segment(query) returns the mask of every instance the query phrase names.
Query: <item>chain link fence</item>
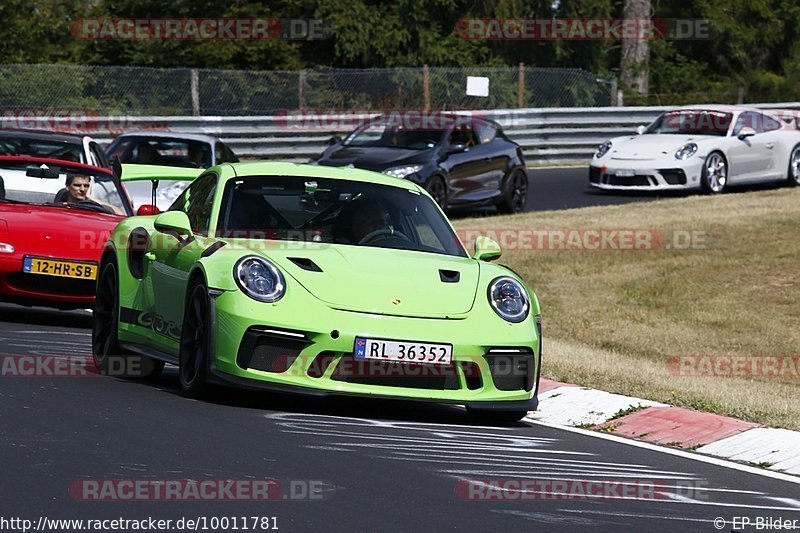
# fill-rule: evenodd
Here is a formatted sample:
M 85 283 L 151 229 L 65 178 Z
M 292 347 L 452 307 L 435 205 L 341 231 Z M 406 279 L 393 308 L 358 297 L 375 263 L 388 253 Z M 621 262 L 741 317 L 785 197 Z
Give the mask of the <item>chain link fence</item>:
M 0 110 L 77 110 L 105 115 L 161 115 L 165 116 L 208 115 L 233 116 L 266 115 L 295 110 L 336 111 L 372 111 L 394 109 L 434 110 L 519 108 L 530 107 L 590 107 L 611 105 L 616 82 L 578 69 L 533 68 L 525 66 L 497 68 L 455 68 L 433 67 L 378 69 L 345 69 L 319 68 L 297 71 L 239 71 L 231 70 L 30 64 L 0 65 Z M 466 96 L 466 81 L 468 76 L 489 77 L 489 97 Z

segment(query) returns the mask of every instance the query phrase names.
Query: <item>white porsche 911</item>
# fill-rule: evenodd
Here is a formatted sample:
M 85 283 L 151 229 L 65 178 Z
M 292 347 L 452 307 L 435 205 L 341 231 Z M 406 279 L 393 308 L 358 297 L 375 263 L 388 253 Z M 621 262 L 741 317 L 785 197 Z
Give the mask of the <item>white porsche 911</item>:
M 591 187 L 612 190 L 672 190 L 699 189 L 708 194 L 720 193 L 727 185 L 779 180 L 785 180 L 791 185 L 800 185 L 800 132 L 796 118 L 798 112 L 785 110 L 761 110 L 754 108 L 731 106 L 691 106 L 665 112 L 647 127 L 641 126 L 637 129 L 638 135 L 616 137 L 600 145 L 591 162 L 589 180 Z

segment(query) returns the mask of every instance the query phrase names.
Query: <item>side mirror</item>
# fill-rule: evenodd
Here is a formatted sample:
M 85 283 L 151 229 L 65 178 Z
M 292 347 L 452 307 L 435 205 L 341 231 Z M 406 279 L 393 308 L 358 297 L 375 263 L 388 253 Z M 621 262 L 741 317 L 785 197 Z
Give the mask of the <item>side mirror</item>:
M 756 134 L 756 132 L 753 128 L 747 127 L 743 127 L 740 131 L 738 135 L 738 140 L 743 140 Z
M 451 154 L 464 152 L 468 150 L 468 146 L 464 143 L 453 143 L 455 144 L 450 144 L 448 148 L 447 153 Z
M 328 140 L 328 144 L 331 145 L 339 144 L 341 143 L 341 139 L 338 135 L 334 135 Z
M 636 129 L 637 136 L 638 135 L 643 135 L 646 130 L 646 126 L 642 125 L 639 125 Z
M 157 206 L 148 204 L 143 204 L 137 209 L 136 214 L 138 216 L 147 216 L 151 215 L 160 214 L 161 212 Z
M 502 253 L 501 249 L 498 243 L 489 237 L 483 236 L 477 236 L 475 243 L 475 250 L 473 256 L 474 259 L 485 261 L 491 261 L 500 258 Z
M 183 236 L 191 236 L 192 232 L 189 220 L 187 214 L 182 211 L 168 211 L 161 214 L 155 219 L 154 224 L 155 230 L 163 233 L 170 234 L 179 238 Z

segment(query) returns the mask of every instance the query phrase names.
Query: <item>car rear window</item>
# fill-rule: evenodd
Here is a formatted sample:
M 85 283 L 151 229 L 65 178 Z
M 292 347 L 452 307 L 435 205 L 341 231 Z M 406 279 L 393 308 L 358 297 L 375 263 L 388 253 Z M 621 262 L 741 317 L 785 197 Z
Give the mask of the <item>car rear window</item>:
M 0 155 L 15 156 L 27 156 L 49 158 L 82 163 L 87 163 L 82 144 L 57 141 L 5 137 L 0 139 Z

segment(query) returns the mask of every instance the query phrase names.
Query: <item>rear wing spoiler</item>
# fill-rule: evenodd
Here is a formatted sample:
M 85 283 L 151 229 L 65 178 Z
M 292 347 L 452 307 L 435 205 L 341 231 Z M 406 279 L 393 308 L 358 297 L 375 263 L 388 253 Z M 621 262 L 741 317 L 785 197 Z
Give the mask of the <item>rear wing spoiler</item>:
M 191 181 L 198 177 L 205 169 L 151 165 L 133 164 L 121 164 L 115 161 L 114 166 L 115 173 L 122 182 L 133 181 L 175 180 L 180 180 Z
M 192 181 L 205 171 L 204 169 L 153 165 L 133 164 L 121 164 L 118 158 L 113 161 L 113 167 L 114 175 L 122 182 L 150 181 L 152 185 L 151 192 L 151 202 L 150 206 L 142 206 L 137 210 L 137 214 L 154 214 L 159 212 L 156 206 L 157 200 L 157 189 L 161 180 Z

